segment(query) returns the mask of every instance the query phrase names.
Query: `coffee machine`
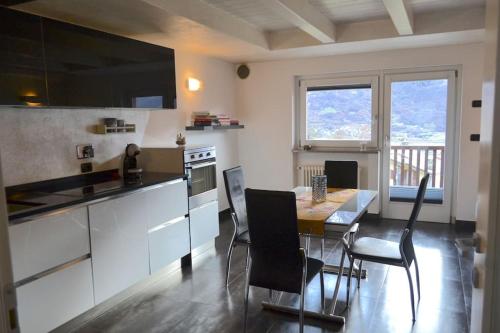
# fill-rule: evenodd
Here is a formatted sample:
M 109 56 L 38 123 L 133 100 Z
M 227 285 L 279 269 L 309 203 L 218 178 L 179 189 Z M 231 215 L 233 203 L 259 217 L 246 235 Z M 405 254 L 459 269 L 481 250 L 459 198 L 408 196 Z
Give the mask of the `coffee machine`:
M 140 148 L 135 144 L 127 144 L 125 151 L 125 156 L 123 162 L 123 177 L 126 183 L 130 183 L 130 184 L 139 182 L 142 178 L 142 169 L 138 168 L 137 157 L 140 153 Z

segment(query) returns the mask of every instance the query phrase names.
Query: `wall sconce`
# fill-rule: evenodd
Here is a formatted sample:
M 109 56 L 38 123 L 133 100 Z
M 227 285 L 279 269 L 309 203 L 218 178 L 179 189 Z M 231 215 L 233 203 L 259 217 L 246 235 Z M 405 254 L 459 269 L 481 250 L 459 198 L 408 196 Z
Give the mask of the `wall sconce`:
M 199 91 L 201 87 L 201 81 L 197 79 L 193 78 L 188 78 L 187 83 L 187 87 L 189 91 Z

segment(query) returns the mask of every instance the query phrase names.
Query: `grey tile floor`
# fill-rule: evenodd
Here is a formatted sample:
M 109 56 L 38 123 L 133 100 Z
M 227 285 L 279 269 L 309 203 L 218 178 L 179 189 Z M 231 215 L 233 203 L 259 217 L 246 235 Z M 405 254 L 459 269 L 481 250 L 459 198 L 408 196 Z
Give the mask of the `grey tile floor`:
M 352 290 L 350 308 L 343 313 L 347 318 L 344 326 L 306 319 L 306 332 L 398 332 L 453 333 L 468 332 L 469 319 L 466 303 L 470 304 L 470 284 L 462 283 L 462 275 L 467 276 L 471 260 L 462 260 L 460 266 L 458 253 L 454 246 L 454 237 L 468 237 L 467 233 L 457 233 L 451 225 L 419 223 L 414 234 L 414 241 L 421 272 L 422 296 L 417 309 L 417 321 L 412 325 L 409 290 L 404 269 L 369 263 L 363 265 L 368 271 L 367 279 L 362 280 L 360 289 L 355 290 L 355 283 L 351 284 Z M 226 252 L 232 233 L 232 225 L 228 217 L 221 220 L 221 235 L 216 239 L 216 250 L 194 259 L 191 267 L 175 272 L 124 301 L 80 328 L 79 332 L 243 332 L 244 263 L 245 251 L 242 247 L 235 248 L 229 288 L 224 286 Z M 298 318 L 262 310 L 260 304 L 261 300 L 267 300 L 268 291 L 251 287 L 247 332 L 298 332 Z M 360 234 L 398 241 L 404 222 L 391 220 L 369 220 L 361 222 Z M 307 286 L 306 309 L 319 309 L 319 281 L 317 277 Z M 334 264 L 339 262 L 340 246 L 337 240 L 327 240 L 325 261 Z M 325 280 L 327 302 L 332 298 L 336 275 L 325 274 Z M 297 305 L 299 297 L 287 294 L 281 302 Z M 319 256 L 319 242 L 312 242 L 313 256 Z M 346 283 L 343 277 L 340 300 L 345 300 Z M 340 302 L 339 311 L 343 311 L 344 303 Z

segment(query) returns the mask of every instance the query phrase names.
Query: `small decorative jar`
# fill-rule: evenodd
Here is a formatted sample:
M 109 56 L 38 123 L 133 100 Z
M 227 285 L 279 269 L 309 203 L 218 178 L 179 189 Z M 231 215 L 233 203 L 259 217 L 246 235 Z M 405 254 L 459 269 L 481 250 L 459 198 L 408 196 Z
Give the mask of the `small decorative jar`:
M 179 146 L 185 146 L 186 144 L 186 138 L 181 134 L 183 133 L 179 133 L 176 138 L 176 144 Z
M 314 175 L 316 176 L 312 176 L 312 201 L 318 203 L 326 201 L 327 189 L 327 176 L 325 175 Z

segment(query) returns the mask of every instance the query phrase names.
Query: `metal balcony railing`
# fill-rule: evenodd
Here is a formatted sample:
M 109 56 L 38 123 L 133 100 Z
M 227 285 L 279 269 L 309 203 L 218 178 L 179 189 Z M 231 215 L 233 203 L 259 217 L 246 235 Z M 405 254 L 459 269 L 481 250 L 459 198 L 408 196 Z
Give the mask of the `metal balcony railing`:
M 443 188 L 444 182 L 444 146 L 419 146 L 401 145 L 399 146 L 391 145 L 390 158 L 390 172 L 391 176 L 390 183 L 391 186 L 418 186 L 421 178 L 427 171 L 430 175 L 430 182 L 429 187 L 438 188 Z

